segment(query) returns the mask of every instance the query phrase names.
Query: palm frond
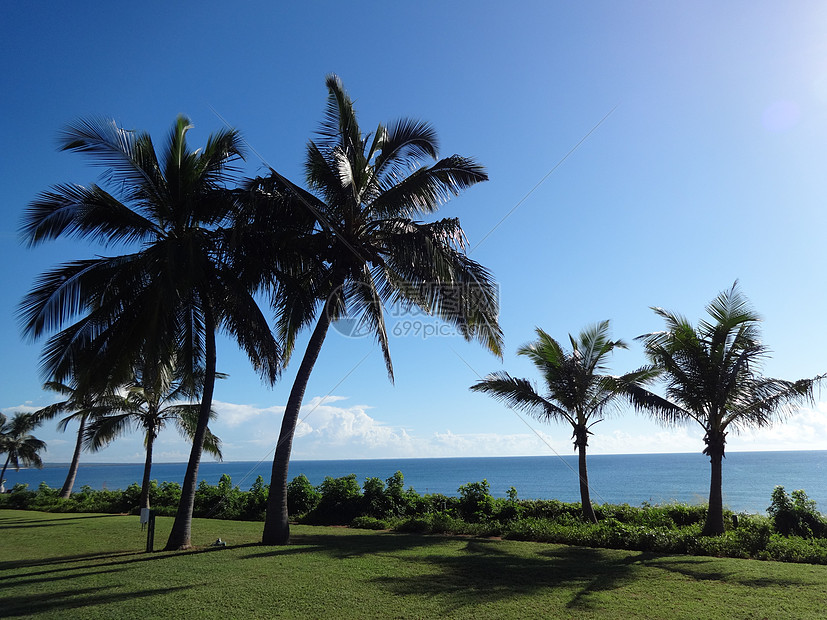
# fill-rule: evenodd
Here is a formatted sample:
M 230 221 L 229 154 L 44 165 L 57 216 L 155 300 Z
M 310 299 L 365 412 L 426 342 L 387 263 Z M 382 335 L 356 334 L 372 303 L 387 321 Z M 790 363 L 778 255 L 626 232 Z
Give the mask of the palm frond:
M 29 247 L 64 236 L 88 239 L 106 244 L 121 243 L 131 243 L 145 240 L 158 232 L 153 223 L 123 204 L 97 185 L 86 187 L 78 185 L 56 185 L 51 191 L 43 192 L 30 204 L 25 213 L 20 231 L 24 240 Z
M 109 415 L 92 420 L 85 429 L 83 443 L 85 448 L 91 451 L 96 452 L 107 446 L 116 439 L 127 433 L 131 427 L 135 428 L 140 427 L 140 417 L 132 413 L 118 413 L 120 414 Z
M 465 242 L 458 220 L 448 219 L 426 224 L 396 218 L 377 222 L 376 237 L 384 245 L 382 272 L 388 284 L 380 293 L 391 303 L 414 304 L 454 326 L 467 341 L 476 340 L 496 355 L 501 356 L 503 337 L 498 321 L 499 307 L 498 288 L 489 271 L 457 249 Z
M 70 124 L 64 129 L 59 138 L 60 149 L 82 153 L 88 156 L 92 164 L 106 169 L 104 180 L 123 190 L 122 200 L 158 204 L 163 202 L 163 189 L 165 184 L 150 136 L 146 134 L 120 128 L 114 120 L 98 117 L 89 117 Z
M 577 422 L 570 413 L 540 395 L 528 380 L 513 377 L 506 372 L 496 372 L 488 375 L 482 380 L 469 388 L 474 391 L 488 394 L 511 407 L 529 414 L 539 419 L 552 419 L 565 420 L 574 426 Z
M 329 74 L 326 79 L 326 86 L 328 90 L 328 99 L 324 118 L 317 132 L 325 149 L 331 149 L 335 146 L 339 146 L 346 150 L 355 149 L 363 152 L 361 135 L 352 101 L 345 90 L 341 80 L 336 74 Z
M 485 169 L 470 158 L 454 155 L 439 161 L 432 166 L 420 168 L 402 179 L 392 178 L 393 184 L 382 186 L 381 191 L 370 203 L 369 210 L 374 217 L 415 217 L 419 215 L 432 213 L 452 197 L 457 196 L 464 190 L 480 182 L 488 180 Z
M 391 123 L 387 128 L 381 144 L 381 149 L 375 160 L 374 166 L 376 174 L 380 178 L 387 173 L 396 176 L 406 174 L 419 165 L 423 159 L 436 159 L 438 155 L 438 138 L 435 130 L 428 122 L 404 118 Z
M 384 316 L 383 303 L 373 278 L 366 265 L 360 277 L 345 285 L 345 298 L 348 306 L 349 314 L 357 320 L 359 325 L 364 327 L 375 336 L 381 348 L 390 381 L 394 382 L 393 366 L 391 361 L 389 345 Z
M 196 431 L 200 409 L 200 405 L 183 412 L 177 419 L 177 426 L 179 431 L 184 438 L 192 441 Z M 216 436 L 207 428 L 206 430 L 203 449 L 220 461 L 223 457 L 220 448 L 221 440 Z M 216 413 L 211 410 L 210 415 L 211 420 L 215 417 Z

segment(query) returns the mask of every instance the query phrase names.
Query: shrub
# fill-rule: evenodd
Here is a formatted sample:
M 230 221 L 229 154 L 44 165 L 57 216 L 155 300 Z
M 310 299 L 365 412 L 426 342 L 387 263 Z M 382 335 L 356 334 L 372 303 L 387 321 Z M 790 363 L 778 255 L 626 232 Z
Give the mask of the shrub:
M 14 485 L 8 493 L 0 494 L 0 507 L 12 509 L 25 509 L 29 506 L 37 492 L 28 490 L 29 484 L 19 483 Z
M 827 542 L 823 539 L 804 538 L 795 536 L 782 536 L 778 534 L 773 534 L 764 551 L 757 556 L 761 559 L 790 562 L 822 564 L 827 564 Z
M 421 516 L 416 517 L 411 517 L 402 521 L 395 529 L 400 532 L 413 533 L 426 533 L 430 532 L 430 521 L 427 517 Z
M 165 516 L 174 516 L 181 497 L 181 487 L 178 483 L 172 482 L 163 482 L 157 488 L 157 494 L 152 505 L 157 514 Z
M 767 510 L 772 519 L 776 532 L 785 536 L 816 537 L 824 535 L 827 525 L 816 508 L 816 502 L 809 499 L 804 490 L 794 490 L 790 496 L 786 492 L 783 486 L 776 486 L 772 492 L 771 503 Z
M 288 513 L 291 515 L 298 515 L 308 513 L 318 505 L 321 495 L 317 489 L 312 485 L 304 474 L 301 474 L 288 483 L 287 490 Z
M 359 529 L 380 530 L 386 530 L 391 528 L 387 521 L 369 516 L 358 516 L 350 523 L 350 527 Z
M 263 477 L 259 475 L 243 498 L 243 503 L 241 511 L 240 518 L 244 520 L 253 520 L 260 521 L 264 520 L 269 492 L 269 486 L 264 483 Z
M 303 518 L 303 523 L 322 524 L 337 524 L 344 525 L 350 523 L 359 513 L 363 497 L 355 473 L 339 478 L 326 477 L 318 487 L 321 497 L 316 507 Z
M 385 484 L 380 478 L 374 477 L 368 477 L 363 484 L 363 503 L 362 512 L 365 514 L 375 518 L 381 518 L 386 516 L 391 512 L 392 506 L 391 499 L 386 492 Z
M 486 478 L 481 481 L 468 483 L 460 486 L 458 490 L 460 494 L 459 507 L 460 516 L 467 521 L 475 523 L 488 520 L 492 516 L 494 504 L 493 498 L 490 494 L 490 488 Z

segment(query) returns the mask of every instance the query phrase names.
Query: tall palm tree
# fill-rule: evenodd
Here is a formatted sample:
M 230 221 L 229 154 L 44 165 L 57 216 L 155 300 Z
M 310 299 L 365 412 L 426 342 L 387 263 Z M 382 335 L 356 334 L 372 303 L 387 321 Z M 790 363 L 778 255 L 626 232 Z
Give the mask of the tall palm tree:
M 70 497 L 79 466 L 80 455 L 83 448 L 83 439 L 89 419 L 116 410 L 118 404 L 113 394 L 106 389 L 96 392 L 90 389 L 76 387 L 82 382 L 75 381 L 75 386 L 68 385 L 58 381 L 51 381 L 44 384 L 44 388 L 62 395 L 65 399 L 36 411 L 33 415 L 40 420 L 51 419 L 69 413 L 58 424 L 59 430 L 65 432 L 71 422 L 78 421 L 78 427 L 75 447 L 65 481 L 59 494 L 59 498 L 66 499 Z
M 389 377 L 394 380 L 383 310 L 384 302 L 418 306 L 457 326 L 467 340 L 477 340 L 499 356 L 503 337 L 497 322 L 498 301 L 490 273 L 465 255 L 465 237 L 457 219 L 443 219 L 427 223 L 414 219 L 434 212 L 446 199 L 487 178 L 484 169 L 473 160 L 455 155 L 424 165 L 425 161 L 437 159 L 437 134 L 428 123 L 406 119 L 379 126 L 371 136 L 361 133 L 352 102 L 337 75 L 329 75 L 326 82 L 329 94 L 326 114 L 316 140 L 308 143 L 305 170 L 309 192 L 297 187 L 273 170 L 268 184 L 300 206 L 294 208 L 312 216 L 315 227 L 304 239 L 306 249 L 317 256 L 301 263 L 302 270 L 292 273 L 293 280 L 309 285 L 311 292 L 285 301 L 295 289 L 288 287 L 291 277 L 280 277 L 281 286 L 274 296 L 278 308 L 280 336 L 289 350 L 295 330 L 316 321 L 288 399 L 274 458 L 263 540 L 264 544 L 287 544 L 289 537 L 286 488 L 292 442 L 307 383 L 331 323 L 348 315 L 376 337 L 383 353 Z
M 16 413 L 10 421 L 4 414 L 0 413 L 0 454 L 5 453 L 7 456 L 0 474 L 0 483 L 4 482 L 5 472 L 10 464 L 19 472 L 21 462 L 26 466 L 42 467 L 42 461 L 38 453 L 46 450 L 46 443 L 31 435 L 31 431 L 39 424 L 39 420 L 31 414 L 21 413 Z
M 104 181 L 113 193 L 99 186 L 59 185 L 44 193 L 28 207 L 21 231 L 31 246 L 62 236 L 83 238 L 122 248 L 126 253 L 66 263 L 43 274 L 22 303 L 20 312 L 25 334 L 33 339 L 60 328 L 47 342 L 41 364 L 44 374 L 61 381 L 81 359 L 93 364 L 111 377 L 124 377 L 138 356 L 161 362 L 174 350 L 178 362 L 189 375 L 204 373 L 200 409 L 176 518 L 166 548 L 171 549 L 190 547 L 191 522 L 199 464 L 209 421 L 215 381 L 217 329 L 226 332 L 239 343 L 264 378 L 273 383 L 279 371 L 280 350 L 249 288 L 238 281 L 226 260 L 224 227 L 236 208 L 236 198 L 226 185 L 234 180 L 233 162 L 241 157 L 241 138 L 235 130 L 222 130 L 210 136 L 204 148 L 191 151 L 185 138 L 192 126 L 186 117 L 178 117 L 159 157 L 148 134 L 119 128 L 114 121 L 103 119 L 81 120 L 69 126 L 61 137 L 61 149 L 83 153 L 105 169 Z
M 649 368 L 643 368 L 619 377 L 608 375 L 607 358 L 615 348 L 628 348 L 622 340 L 611 340 L 609 336 L 609 320 L 585 328 L 577 338 L 569 335 L 571 350 L 567 349 L 541 329 L 536 328 L 537 340 L 521 347 L 517 354 L 527 357 L 539 371 L 545 386 L 545 393 L 540 393 L 528 379 L 515 378 L 506 372 L 492 373 L 471 387 L 472 391 L 486 393 L 514 408 L 526 412 L 540 420 L 566 422 L 572 426 L 574 446 L 578 453 L 580 497 L 583 515 L 588 521 L 597 522 L 590 498 L 586 454 L 591 427 L 603 420 L 620 397 L 626 394 L 631 386 L 641 386 L 652 380 L 655 375 Z
M 658 308 L 652 308 L 666 323 L 666 330 L 640 336 L 652 365 L 661 372 L 666 384 L 665 399 L 645 390 L 637 390 L 633 395 L 633 402 L 640 409 L 647 410 L 665 423 L 697 422 L 704 430 L 705 454 L 711 459 L 711 475 L 708 510 L 703 535 L 721 535 L 724 531 L 722 496 L 722 462 L 728 433 L 752 427 L 766 427 L 780 415 L 791 412 L 799 403 L 813 403 L 813 388 L 824 376 L 793 381 L 763 377 L 760 373 L 761 364 L 769 350 L 761 343 L 758 324 L 760 319 L 740 290 L 736 281 L 730 289 L 720 293 L 706 308 L 711 320 L 700 320 L 696 328 L 683 316 Z
M 132 381 L 126 386 L 126 395 L 119 398 L 119 409 L 96 417 L 89 425 L 84 436 L 84 445 L 92 451 L 98 451 L 133 428 L 143 430 L 146 453 L 139 508 L 150 508 L 149 493 L 154 442 L 161 430 L 169 423 L 173 423 L 185 438 L 193 440 L 201 405 L 180 402 L 193 396 L 193 390 L 187 379 L 175 375 L 175 368 L 168 364 L 159 367 L 153 364 L 146 364 L 142 371 L 136 369 Z M 218 459 L 221 460 L 220 439 L 207 428 L 202 449 Z M 210 420 L 214 420 L 217 414 L 211 410 Z

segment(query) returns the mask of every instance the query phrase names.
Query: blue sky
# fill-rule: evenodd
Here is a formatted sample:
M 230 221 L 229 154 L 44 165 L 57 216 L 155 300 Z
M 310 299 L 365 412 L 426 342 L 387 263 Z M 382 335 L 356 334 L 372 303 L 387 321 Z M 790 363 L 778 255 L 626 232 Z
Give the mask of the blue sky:
M 40 344 L 22 341 L 14 309 L 39 272 L 61 261 L 107 251 L 67 240 L 28 250 L 16 236 L 22 211 L 37 193 L 59 182 L 90 183 L 100 174 L 78 156 L 55 151 L 57 132 L 71 119 L 102 114 L 162 138 L 180 112 L 194 120 L 191 145 L 198 146 L 225 121 L 241 131 L 251 146 L 245 174 L 259 174 L 267 164 L 300 182 L 304 147 L 323 116 L 326 73 L 337 72 L 354 100 L 363 129 L 404 115 L 431 121 L 440 136 L 443 154 L 471 155 L 487 167 L 491 180 L 448 203 L 438 215 L 460 217 L 476 259 L 491 269 L 499 282 L 506 353 L 503 362 L 456 336 L 431 334 L 441 326 L 427 317 L 402 317 L 390 344 L 398 380 L 388 383 L 378 347 L 371 339 L 351 339 L 331 331 L 313 375 L 293 455 L 302 458 L 544 454 L 572 452 L 568 429 L 521 419 L 489 397 L 467 391 L 479 376 L 500 369 L 531 378 L 532 368 L 513 353 L 539 326 L 559 339 L 595 321 L 611 318 L 614 336 L 629 340 L 662 326 L 649 307 L 659 305 L 697 320 L 707 302 L 737 278 L 764 320 L 764 338 L 773 353 L 764 370 L 769 375 L 793 379 L 827 372 L 827 348 L 824 238 L 827 209 L 827 7 L 821 2 L 727 2 L 598 2 L 242 3 L 141 3 L 123 8 L 101 3 L 33 3 L 4 5 L 0 25 L 3 216 L 0 249 L 2 262 L 0 411 L 37 408 L 52 402 L 37 371 Z M 231 461 L 269 458 L 297 364 L 291 365 L 273 390 L 262 385 L 240 351 L 222 340 L 218 368 L 231 376 L 216 387 L 217 431 Z M 689 452 L 703 449 L 700 428 L 664 428 L 624 410 L 595 428 L 592 453 Z M 820 404 L 767 431 L 730 438 L 730 450 L 827 448 L 827 395 Z M 140 461 L 141 441 L 134 435 L 85 460 Z M 49 443 L 47 461 L 69 460 L 73 438 L 46 426 L 37 433 Z M 158 461 L 186 460 L 186 445 L 170 429 L 155 450 Z M 618 374 L 644 363 L 635 343 L 612 362 Z

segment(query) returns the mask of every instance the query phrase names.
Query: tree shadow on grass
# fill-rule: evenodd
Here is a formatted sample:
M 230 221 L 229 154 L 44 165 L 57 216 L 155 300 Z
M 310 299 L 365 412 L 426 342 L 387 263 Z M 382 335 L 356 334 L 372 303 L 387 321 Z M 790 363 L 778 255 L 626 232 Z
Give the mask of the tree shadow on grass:
M 753 571 L 747 570 L 740 572 L 734 569 L 726 570 L 716 563 L 716 559 L 695 557 L 685 559 L 657 558 L 647 564 L 650 566 L 679 574 L 697 581 L 715 581 L 755 588 L 772 587 L 809 586 L 823 584 L 823 577 L 814 576 L 810 579 L 788 578 L 779 576 L 769 577 L 755 577 Z M 758 560 L 745 560 L 744 568 L 752 569 L 761 565 Z
M 116 602 L 166 594 L 190 588 L 191 586 L 184 586 L 114 593 L 110 591 L 116 586 L 105 586 L 80 589 L 70 589 L 49 593 L 48 597 L 17 596 L 0 598 L 3 617 L 9 617 L 39 614 L 57 610 L 63 611 L 102 604 L 110 604 Z
M 258 546 L 257 543 L 235 545 L 230 547 L 207 547 L 180 551 L 166 552 L 125 551 L 109 553 L 102 553 L 82 554 L 34 560 L 23 560 L 0 562 L 0 571 L 11 571 L 35 567 L 54 567 L 32 572 L 27 572 L 22 576 L 31 577 L 53 574 L 55 579 L 63 578 L 59 573 L 71 573 L 75 571 L 94 568 L 108 568 L 113 572 L 119 569 L 113 567 L 136 563 L 168 560 L 183 555 L 192 555 L 225 551 L 235 548 Z
M 45 558 L 12 560 L 0 562 L 0 571 L 11 571 L 35 567 L 68 564 L 91 560 L 101 560 L 123 556 L 132 556 L 137 552 L 131 551 L 119 551 L 116 552 L 80 554 Z M 31 574 L 39 574 L 37 573 L 28 573 Z
M 82 578 L 104 574 L 108 574 L 125 570 L 127 568 L 108 568 L 104 570 L 86 570 L 88 567 L 77 567 L 71 575 L 63 576 L 57 578 L 48 571 L 3 576 L 3 584 L 11 587 L 28 586 L 40 583 L 46 583 L 54 581 L 58 579 L 73 578 L 71 579 Z M 0 601 L 3 601 L 2 596 L 0 596 Z
M 393 553 L 409 549 L 440 545 L 447 539 L 443 537 L 370 531 L 372 532 L 363 534 L 299 534 L 291 536 L 291 544 L 284 546 L 266 546 L 259 543 L 255 545 L 263 551 L 242 557 L 246 559 L 292 555 L 318 551 L 343 559 L 387 553 Z
M 575 592 L 575 596 L 559 601 L 570 608 L 585 610 L 595 609 L 590 597 L 594 592 L 614 589 L 635 578 L 635 566 L 645 558 L 644 554 L 633 555 L 605 553 L 601 550 L 575 547 L 560 547 L 531 556 L 516 555 L 497 541 L 469 540 L 462 555 L 434 555 L 411 559 L 427 564 L 434 569 L 425 574 L 408 577 L 389 576 L 377 578 L 375 582 L 395 595 L 440 596 L 445 602 L 447 613 L 468 606 L 475 606 L 487 603 L 564 588 Z
M 35 521 L 31 519 L 2 517 L 0 520 L 0 530 L 7 529 L 34 528 L 52 527 L 56 525 L 71 524 L 71 521 L 82 519 L 97 519 L 113 517 L 121 517 L 124 515 L 116 514 L 103 514 L 101 515 L 71 516 L 48 519 L 39 519 Z

